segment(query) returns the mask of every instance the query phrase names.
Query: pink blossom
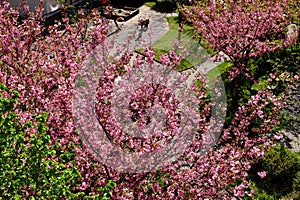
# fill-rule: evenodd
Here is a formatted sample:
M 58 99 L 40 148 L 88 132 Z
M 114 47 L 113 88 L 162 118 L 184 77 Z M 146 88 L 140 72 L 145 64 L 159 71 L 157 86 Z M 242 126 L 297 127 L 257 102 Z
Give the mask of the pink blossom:
M 263 179 L 267 174 L 267 172 L 263 171 L 262 172 L 258 172 L 256 173 L 260 176 L 259 177 Z

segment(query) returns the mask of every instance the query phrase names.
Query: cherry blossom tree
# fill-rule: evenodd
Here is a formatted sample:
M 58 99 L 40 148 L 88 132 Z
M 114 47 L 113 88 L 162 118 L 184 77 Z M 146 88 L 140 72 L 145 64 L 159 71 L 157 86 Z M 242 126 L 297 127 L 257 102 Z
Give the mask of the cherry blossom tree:
M 246 105 L 239 107 L 235 118 L 225 130 L 222 138 L 214 148 L 204 149 L 205 134 L 211 127 L 206 119 L 211 113 L 212 104 L 205 101 L 208 92 L 205 88 L 194 85 L 191 89 L 196 95 L 200 109 L 198 113 L 201 117 L 198 123 L 198 132 L 193 135 L 192 141 L 177 160 L 167 163 L 161 168 L 152 171 L 148 169 L 144 172 L 119 172 L 110 166 L 106 168 L 109 175 L 117 184 L 113 194 L 113 198 L 128 199 L 185 199 L 226 198 L 226 199 L 249 197 L 255 192 L 250 189 L 250 184 L 247 180 L 247 172 L 253 164 L 263 157 L 265 149 L 272 143 L 277 133 L 273 131 L 274 126 L 279 125 L 279 110 L 283 105 L 283 98 L 279 98 L 267 91 L 262 91 L 250 98 Z M 103 129 L 103 134 L 107 136 L 111 142 L 131 152 L 151 152 L 161 147 L 155 144 L 160 140 L 164 140 L 164 144 L 168 144 L 167 137 L 173 137 L 172 132 L 168 132 L 156 141 L 152 138 L 150 142 L 136 138 L 130 138 L 130 134 L 126 135 L 125 130 L 119 129 L 113 114 L 112 98 L 115 93 L 113 89 L 117 79 L 127 73 L 144 66 L 152 66 L 154 62 L 154 51 L 150 48 L 144 49 L 143 56 L 135 55 L 128 49 L 122 47 L 108 63 L 108 51 L 106 46 L 100 46 L 101 53 L 94 55 L 88 64 L 92 66 L 91 75 L 97 68 L 104 69 L 101 73 L 97 94 L 97 116 Z M 174 118 L 174 130 L 178 129 L 180 119 L 176 113 L 176 101 L 170 103 L 168 99 L 163 100 L 166 93 L 163 87 L 154 84 L 142 86 L 132 94 L 135 98 L 130 100 L 127 105 L 131 112 L 132 120 L 143 125 L 148 124 L 147 111 L 155 101 L 162 101 L 163 106 L 173 108 L 167 117 Z M 161 56 L 162 63 L 170 67 L 176 67 L 182 58 L 171 53 Z M 84 89 L 93 84 L 89 75 L 83 76 L 77 81 Z M 103 160 L 108 161 L 110 157 L 103 157 L 101 151 L 113 157 L 112 149 L 94 148 L 96 156 L 101 154 Z M 98 145 L 99 132 L 88 131 L 86 137 L 90 137 Z M 198 77 L 199 85 L 205 85 L 206 81 L 204 77 Z M 127 81 L 126 85 L 130 88 L 134 88 L 136 83 Z M 92 112 L 86 113 L 79 112 L 79 116 L 86 115 L 90 116 Z M 78 99 L 83 99 L 81 95 L 85 90 L 80 90 Z M 116 159 L 117 165 L 123 164 Z M 154 134 L 159 137 L 159 132 Z M 94 126 L 89 129 L 94 130 Z M 206 154 L 201 151 L 206 150 Z M 143 159 L 138 161 L 142 163 Z M 89 145 L 94 142 L 90 141 Z
M 274 51 L 280 50 L 296 42 L 297 34 L 290 34 L 287 26 L 293 22 L 293 17 L 298 9 L 295 1 L 291 0 L 264 1 L 258 0 L 240 0 L 236 1 L 226 0 L 212 0 L 210 1 L 194 1 L 192 6 L 183 6 L 186 17 L 193 25 L 199 37 L 208 43 L 209 46 L 217 52 L 216 59 L 223 58 L 228 58 L 232 65 L 228 71 L 228 78 L 231 82 L 232 87 L 228 87 L 230 103 L 230 108 L 233 112 L 230 115 L 232 116 L 241 102 L 240 98 L 245 100 L 244 96 L 249 96 L 240 86 L 247 82 L 248 85 L 258 82 L 253 78 L 254 71 L 249 62 L 250 58 L 255 58 Z M 265 66 L 257 66 L 262 68 Z
M 47 112 L 48 116 L 46 124 L 49 128 L 48 132 L 51 136 L 51 144 L 59 141 L 61 149 L 74 148 L 72 145 L 80 146 L 80 140 L 78 135 L 75 131 L 72 118 L 72 107 L 71 103 L 72 95 L 72 89 L 74 86 L 74 78 L 78 69 L 88 53 L 92 49 L 104 40 L 107 29 L 107 21 L 100 17 L 98 12 L 94 11 L 88 16 L 85 16 L 83 12 L 79 10 L 77 22 L 71 25 L 69 18 L 66 16 L 59 22 L 45 30 L 44 23 L 42 16 L 42 5 L 36 8 L 36 12 L 32 13 L 28 11 L 28 6 L 23 4 L 19 10 L 23 10 L 25 18 L 20 21 L 19 13 L 16 9 L 10 8 L 7 2 L 1 0 L 0 7 L 0 39 L 0 82 L 5 84 L 11 89 L 17 90 L 20 94 L 19 102 L 21 106 L 15 108 L 15 112 L 20 116 L 20 120 L 22 124 L 29 120 L 34 119 L 43 112 Z M 81 148 L 80 152 L 75 152 L 78 156 L 75 161 L 75 165 L 82 165 L 82 167 L 78 167 L 82 177 L 82 184 L 76 189 L 80 191 L 85 190 L 86 185 L 85 181 L 97 173 L 96 168 L 88 176 L 84 176 L 82 168 L 86 169 L 84 165 L 90 166 L 89 154 Z M 55 154 L 51 159 L 59 159 L 59 154 Z
M 71 165 L 76 166 L 81 175 L 80 184 L 71 191 L 76 192 L 81 191 L 88 195 L 93 195 L 101 192 L 100 188 L 113 181 L 117 184 L 113 191 L 113 199 L 201 199 L 210 198 L 214 199 L 251 196 L 252 192 L 247 181 L 247 172 L 254 163 L 263 156 L 264 150 L 270 143 L 275 134 L 272 129 L 278 122 L 278 110 L 282 107 L 283 99 L 276 97 L 267 91 L 263 91 L 251 97 L 246 105 L 240 106 L 230 126 L 224 130 L 224 134 L 215 148 L 205 148 L 205 138 L 209 129 L 213 128 L 207 119 L 212 113 L 213 103 L 208 100 L 209 93 L 205 86 L 207 80 L 203 77 L 199 77 L 196 84 L 192 84 L 190 89 L 198 103 L 195 111 L 199 116 L 196 126 L 197 130 L 191 137 L 191 141 L 177 159 L 166 163 L 158 169 L 135 173 L 120 171 L 100 160 L 95 153 L 82 144 L 86 141 L 79 137 L 74 120 L 72 102 L 74 88 L 79 85 L 88 87 L 91 80 L 82 81 L 76 74 L 84 65 L 84 61 L 90 54 L 91 50 L 100 47 L 89 64 L 95 67 L 105 66 L 102 76 L 96 77 L 97 87 L 97 104 L 95 108 L 99 122 L 106 128 L 106 135 L 114 144 L 134 152 L 141 152 L 154 151 L 160 148 L 159 141 L 164 141 L 160 144 L 167 144 L 175 137 L 183 115 L 177 108 L 178 101 L 172 92 L 162 85 L 143 85 L 134 92 L 128 104 L 133 120 L 143 126 L 149 122 L 146 111 L 154 105 L 159 104 L 167 110 L 164 132 L 157 132 L 157 140 L 139 142 L 137 137 L 130 141 L 130 136 L 117 129 L 117 125 L 113 119 L 110 101 L 113 96 L 112 88 L 119 76 L 124 79 L 125 73 L 137 68 L 154 65 L 154 52 L 151 48 L 145 47 L 143 56 L 133 54 L 130 50 L 121 45 L 117 50 L 118 56 L 113 57 L 109 54 L 113 48 L 112 44 L 106 40 L 108 22 L 95 11 L 86 17 L 81 10 L 77 22 L 71 24 L 67 16 L 63 18 L 63 23 L 58 23 L 48 28 L 48 34 L 44 34 L 41 15 L 41 7 L 37 8 L 36 14 L 28 13 L 27 18 L 20 22 L 18 20 L 18 12 L 2 1 L 0 5 L 0 66 L 0 81 L 12 89 L 19 91 L 20 106 L 15 108 L 15 113 L 19 114 L 21 123 L 34 118 L 45 111 L 49 114 L 46 124 L 49 128 L 51 139 L 50 145 L 58 142 L 62 151 L 72 148 L 76 154 L 75 160 Z M 166 66 L 171 69 L 179 65 L 182 56 L 171 51 L 161 57 L 161 62 Z M 58 152 L 50 158 L 59 161 Z M 108 148 L 103 152 L 109 152 Z
M 295 42 L 296 37 L 285 35 L 287 26 L 292 22 L 292 14 L 291 5 L 295 4 L 295 1 L 291 0 L 263 1 L 265 0 L 239 0 L 235 1 L 229 0 L 211 0 L 204 3 L 201 1 L 195 1 L 191 7 L 185 7 L 185 13 L 187 18 L 191 21 L 200 37 L 207 41 L 212 48 L 218 52 L 224 52 L 234 64 L 230 76 L 230 80 L 240 75 L 238 74 L 243 74 L 249 77 L 248 69 L 245 65 L 250 58 L 259 56 L 282 48 Z

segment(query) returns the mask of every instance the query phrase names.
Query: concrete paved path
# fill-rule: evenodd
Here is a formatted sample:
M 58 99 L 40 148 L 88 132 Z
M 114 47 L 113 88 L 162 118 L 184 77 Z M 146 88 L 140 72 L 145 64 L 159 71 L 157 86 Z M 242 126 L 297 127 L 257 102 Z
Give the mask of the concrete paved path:
M 169 26 L 166 17 L 173 14 L 166 14 L 160 13 L 150 9 L 150 7 L 144 5 L 139 8 L 139 14 L 125 22 L 118 22 L 118 26 L 122 29 L 109 37 L 114 39 L 116 44 L 123 44 L 129 37 L 133 38 L 128 45 L 128 48 L 132 50 L 145 46 L 145 44 L 149 45 L 154 43 L 166 34 L 169 30 Z M 191 85 L 200 72 L 207 72 L 223 62 L 214 62 L 214 57 L 199 65 L 200 67 L 193 69 L 188 70 L 184 72 L 188 76 L 187 85 Z M 138 25 L 138 18 L 145 15 L 150 16 L 150 21 L 149 26 L 147 30 L 141 29 Z M 111 24 L 114 30 L 117 30 L 117 28 L 112 20 Z
M 111 37 L 115 38 L 117 44 L 121 44 L 125 42 L 128 38 L 129 37 L 133 37 L 133 38 L 130 42 L 130 46 L 131 48 L 138 47 L 136 48 L 143 46 L 145 42 L 149 44 L 149 43 L 153 43 L 158 40 L 162 37 L 168 32 L 169 28 L 169 27 L 165 14 L 160 13 L 150 9 L 148 6 L 143 5 L 139 9 L 139 14 L 137 15 L 125 22 L 118 22 L 118 24 L 121 30 L 110 36 Z M 139 17 L 143 16 L 146 15 L 150 16 L 150 22 L 148 28 L 148 29 L 143 28 L 142 30 L 138 25 L 138 21 Z M 115 22 L 111 22 L 111 24 L 114 30 L 118 29 L 117 28 L 114 23 Z M 151 35 L 151 38 L 149 38 L 149 35 Z

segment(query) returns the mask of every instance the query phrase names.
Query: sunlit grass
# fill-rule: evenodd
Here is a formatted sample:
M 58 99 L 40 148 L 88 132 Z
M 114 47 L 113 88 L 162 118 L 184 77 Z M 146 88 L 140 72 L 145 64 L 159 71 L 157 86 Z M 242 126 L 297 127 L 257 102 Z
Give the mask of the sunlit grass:
M 217 76 L 218 78 L 219 76 L 227 71 L 232 67 L 232 63 L 230 62 L 224 62 L 220 64 L 209 71 L 207 72 L 206 77 L 211 81 L 216 80 Z
M 149 7 L 152 8 L 155 6 L 156 2 L 152 1 L 148 2 L 146 2 L 143 4 Z
M 202 63 L 206 60 L 208 56 L 208 51 L 201 47 L 198 41 L 192 38 L 193 27 L 189 26 L 185 26 L 184 31 L 179 34 L 178 29 L 178 17 L 169 17 L 167 19 L 169 23 L 169 30 L 164 36 L 154 43 L 153 47 L 155 52 L 155 61 L 160 62 L 159 56 L 166 54 L 171 51 L 173 51 L 178 54 L 182 54 L 185 55 L 179 66 L 174 69 L 179 71 L 183 71 L 191 68 L 196 65 L 198 65 Z M 142 50 L 138 49 L 137 52 L 142 54 Z M 183 53 L 186 49 L 188 53 Z

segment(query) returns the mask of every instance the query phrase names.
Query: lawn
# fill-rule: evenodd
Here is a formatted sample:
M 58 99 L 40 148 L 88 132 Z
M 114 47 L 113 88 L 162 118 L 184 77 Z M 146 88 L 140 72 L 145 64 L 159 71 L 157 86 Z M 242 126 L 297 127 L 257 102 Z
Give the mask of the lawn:
M 149 2 L 146 2 L 143 4 L 149 7 L 152 8 L 154 7 L 156 3 L 153 1 Z
M 178 17 L 167 17 L 169 25 L 169 30 L 164 36 L 154 43 L 153 47 L 155 52 L 155 61 L 160 62 L 159 57 L 164 54 L 172 50 L 179 54 L 183 53 L 183 51 L 187 49 L 187 55 L 185 52 L 184 55 L 185 55 L 179 66 L 175 69 L 179 71 L 183 71 L 189 69 L 198 64 L 198 65 L 204 62 L 208 56 L 209 52 L 201 46 L 197 40 L 192 38 L 193 27 L 185 25 L 184 31 L 179 35 L 178 30 Z M 140 53 L 143 51 L 139 48 L 136 52 Z
M 218 77 L 232 67 L 232 63 L 230 62 L 224 62 L 220 64 L 209 71 L 207 72 L 206 76 L 209 81 L 217 80 L 215 79 Z

